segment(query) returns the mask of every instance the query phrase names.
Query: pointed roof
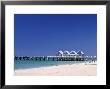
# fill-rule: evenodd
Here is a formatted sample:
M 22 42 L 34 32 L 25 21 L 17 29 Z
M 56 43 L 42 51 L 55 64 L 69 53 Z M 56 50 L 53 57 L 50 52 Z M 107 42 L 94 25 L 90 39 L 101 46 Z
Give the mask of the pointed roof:
M 85 54 L 81 51 L 78 51 L 77 54 Z
M 63 51 L 59 50 L 61 51 L 58 51 L 58 53 L 63 54 Z
M 69 51 L 66 50 L 62 53 L 66 54 L 70 54 Z
M 70 54 L 78 54 L 74 51 L 71 51 Z

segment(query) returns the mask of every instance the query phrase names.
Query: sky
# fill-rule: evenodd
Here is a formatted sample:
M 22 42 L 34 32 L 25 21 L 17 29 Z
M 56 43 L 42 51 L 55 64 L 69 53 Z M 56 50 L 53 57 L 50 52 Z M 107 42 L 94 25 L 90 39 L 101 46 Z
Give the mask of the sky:
M 84 52 L 86 54 L 84 55 L 93 56 L 97 55 L 97 15 L 95 14 L 15 14 L 14 17 L 14 50 L 15 56 L 49 56 L 56 55 L 56 54 L 59 50 L 66 51 L 64 50 L 72 51 L 70 50 L 76 51 L 76 52 L 80 50 Z

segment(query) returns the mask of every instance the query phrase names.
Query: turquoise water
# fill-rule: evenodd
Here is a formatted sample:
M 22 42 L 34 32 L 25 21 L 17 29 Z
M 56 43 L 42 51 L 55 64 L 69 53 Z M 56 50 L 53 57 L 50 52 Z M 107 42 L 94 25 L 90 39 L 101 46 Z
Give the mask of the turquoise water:
M 29 60 L 15 60 L 14 63 L 14 69 L 17 70 L 15 69 L 20 69 L 33 68 L 43 67 L 46 66 L 44 67 L 51 66 L 55 66 L 65 64 L 71 64 L 83 62 L 85 61 L 43 61 Z M 89 59 L 84 59 L 88 61 L 95 60 L 96 60 L 96 58 L 92 59 L 94 58 L 90 59 L 92 58 L 87 58 Z

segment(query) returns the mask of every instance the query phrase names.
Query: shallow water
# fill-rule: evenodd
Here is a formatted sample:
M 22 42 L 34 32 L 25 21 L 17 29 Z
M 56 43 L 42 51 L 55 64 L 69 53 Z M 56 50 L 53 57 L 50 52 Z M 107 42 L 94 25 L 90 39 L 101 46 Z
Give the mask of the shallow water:
M 18 69 L 33 68 L 44 67 L 50 66 L 54 66 L 66 64 L 72 64 L 77 63 L 77 64 L 85 61 L 43 61 L 29 60 L 15 60 L 14 63 L 14 68 L 15 70 Z M 91 61 L 90 57 L 88 60 L 87 58 L 87 61 Z M 93 59 L 91 60 L 95 60 L 97 59 Z

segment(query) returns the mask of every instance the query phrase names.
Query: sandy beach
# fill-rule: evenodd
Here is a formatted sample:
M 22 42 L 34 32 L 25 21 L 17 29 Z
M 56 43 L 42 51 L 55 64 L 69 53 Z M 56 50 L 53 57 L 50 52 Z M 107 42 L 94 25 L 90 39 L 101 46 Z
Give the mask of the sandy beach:
M 45 67 L 35 68 L 25 69 L 21 69 L 15 70 L 15 75 L 18 76 L 96 76 L 97 74 L 97 63 L 95 62 L 90 62 L 92 63 L 86 62 L 87 63 L 83 62 L 85 63 L 70 64 L 72 65 L 68 64 L 64 65 L 60 65 Z

